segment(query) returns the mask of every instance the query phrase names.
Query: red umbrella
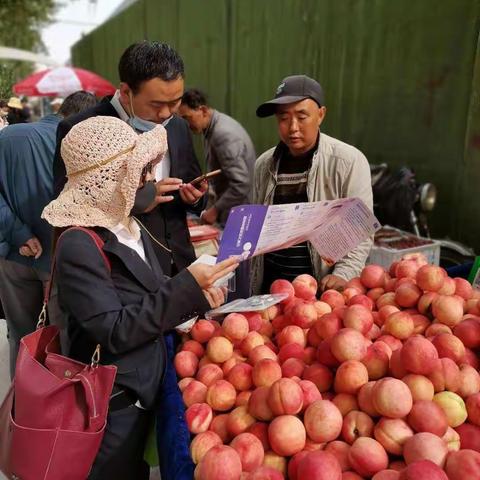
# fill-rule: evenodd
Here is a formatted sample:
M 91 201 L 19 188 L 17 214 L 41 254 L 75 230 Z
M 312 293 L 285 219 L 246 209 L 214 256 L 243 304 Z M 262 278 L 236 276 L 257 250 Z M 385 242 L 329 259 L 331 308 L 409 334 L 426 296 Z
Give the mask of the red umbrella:
M 58 67 L 44 70 L 31 75 L 14 85 L 13 90 L 17 95 L 36 96 L 66 96 L 78 90 L 86 90 L 98 96 L 110 95 L 114 93 L 116 89 L 111 83 L 94 73 L 84 69 L 69 67 Z

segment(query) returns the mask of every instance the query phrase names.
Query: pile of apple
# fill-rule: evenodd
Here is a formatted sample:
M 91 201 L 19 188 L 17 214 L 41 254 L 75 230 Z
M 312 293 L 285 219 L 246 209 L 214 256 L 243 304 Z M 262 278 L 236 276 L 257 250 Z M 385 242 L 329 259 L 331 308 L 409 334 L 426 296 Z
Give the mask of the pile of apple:
M 292 282 L 277 280 L 271 286 L 271 293 L 288 293 L 288 299 L 260 313 L 230 314 L 220 323 L 201 319 L 185 337 L 174 361 L 186 409 L 186 421 L 192 434 L 191 455 L 196 465 L 195 480 L 359 480 L 480 480 L 480 379 L 477 351 L 480 347 L 480 295 L 466 280 L 449 278 L 442 268 L 428 264 L 421 255 L 411 255 L 392 265 L 388 273 L 378 265 L 366 265 L 359 278 L 350 280 L 342 293 L 328 289 L 317 301 L 317 281 L 308 275 L 301 275 Z

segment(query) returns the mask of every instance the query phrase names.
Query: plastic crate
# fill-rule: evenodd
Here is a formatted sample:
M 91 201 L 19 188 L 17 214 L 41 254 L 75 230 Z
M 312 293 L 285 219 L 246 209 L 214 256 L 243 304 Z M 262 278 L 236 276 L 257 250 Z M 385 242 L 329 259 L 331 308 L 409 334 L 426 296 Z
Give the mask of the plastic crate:
M 412 253 L 422 253 L 430 264 L 439 265 L 440 259 L 440 243 L 437 241 L 416 236 L 411 233 L 389 227 L 383 227 L 383 231 L 387 230 L 406 238 L 415 238 L 430 242 L 429 244 L 416 246 L 415 247 L 400 249 L 385 246 L 373 245 L 366 263 L 369 264 L 377 264 L 382 266 L 387 270 L 393 262 L 401 260 L 404 255 Z

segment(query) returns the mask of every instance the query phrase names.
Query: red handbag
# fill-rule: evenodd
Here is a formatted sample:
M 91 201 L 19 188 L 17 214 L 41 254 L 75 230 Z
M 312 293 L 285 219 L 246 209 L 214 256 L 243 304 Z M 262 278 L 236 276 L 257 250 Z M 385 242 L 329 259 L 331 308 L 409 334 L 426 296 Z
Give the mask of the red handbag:
M 8 478 L 22 480 L 85 480 L 88 476 L 100 446 L 105 428 L 109 402 L 117 367 L 100 365 L 100 346 L 95 350 L 90 366 L 61 355 L 60 350 L 59 329 L 55 326 L 46 326 L 46 305 L 51 292 L 48 286 L 45 297 L 45 302 L 36 331 L 22 338 L 16 364 L 15 377 L 11 387 L 0 408 L 0 469 Z M 83 230 L 93 238 L 110 270 L 110 264 L 102 249 L 103 241 L 95 232 L 79 227 L 73 227 Z

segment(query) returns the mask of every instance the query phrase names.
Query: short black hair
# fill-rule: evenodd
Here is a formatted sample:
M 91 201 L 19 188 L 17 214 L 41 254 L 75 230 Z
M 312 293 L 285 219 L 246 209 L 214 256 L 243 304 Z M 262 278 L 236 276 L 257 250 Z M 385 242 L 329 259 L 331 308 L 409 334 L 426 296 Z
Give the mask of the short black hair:
M 196 109 L 202 106 L 208 106 L 207 97 L 203 92 L 198 89 L 192 88 L 185 91 L 182 97 L 182 104 L 183 104 L 192 109 Z
M 126 83 L 132 89 L 133 93 L 137 92 L 143 82 L 156 78 L 166 81 L 171 81 L 184 76 L 184 64 L 182 59 L 178 53 L 169 45 L 165 43 L 145 41 L 130 45 L 124 52 L 119 60 L 118 70 L 120 81 Z
M 97 99 L 93 94 L 83 90 L 75 92 L 65 98 L 58 112 L 61 115 L 65 118 L 78 113 L 94 106 L 97 104 Z

